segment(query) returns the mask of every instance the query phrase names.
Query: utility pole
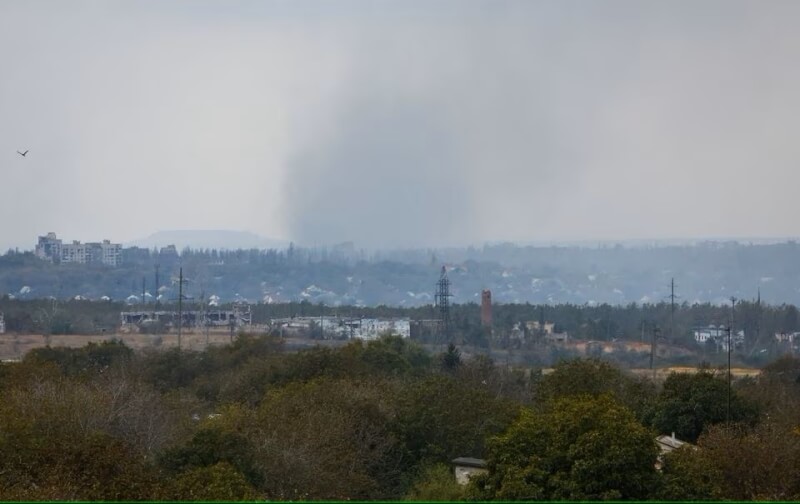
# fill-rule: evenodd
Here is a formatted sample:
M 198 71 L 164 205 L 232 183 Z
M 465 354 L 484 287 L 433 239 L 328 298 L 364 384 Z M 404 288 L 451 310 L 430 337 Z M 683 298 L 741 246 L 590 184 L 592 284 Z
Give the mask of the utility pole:
M 142 276 L 142 297 L 141 295 L 143 310 L 146 305 L 145 293 L 146 291 L 146 283 L 145 276 Z
M 158 298 L 159 294 L 159 264 L 156 264 L 155 267 L 155 310 L 157 310 L 159 306 L 159 302 Z
M 756 320 L 756 342 L 759 342 L 760 338 L 760 332 L 761 310 L 761 305 L 760 286 L 758 289 L 757 306 L 756 304 L 757 309 Z
M 651 347 L 650 362 L 650 366 L 652 373 L 654 383 L 656 379 L 656 370 L 654 366 L 655 357 L 656 351 L 657 340 L 660 330 L 655 324 L 652 332 Z
M 728 362 L 727 379 L 728 383 L 727 406 L 727 410 L 726 419 L 727 423 L 730 423 L 731 393 L 731 359 L 732 335 L 734 320 L 736 298 L 732 296 L 730 299 L 732 304 L 731 307 L 731 312 L 730 323 L 727 330 L 728 352 Z
M 729 325 L 727 329 L 728 349 L 728 362 L 727 379 L 728 383 L 727 400 L 727 405 L 726 422 L 730 424 L 730 417 L 731 395 L 731 332 L 731 328 Z
M 674 276 L 671 280 L 671 286 L 670 284 L 671 289 L 670 300 L 671 306 L 670 327 L 670 331 L 669 340 L 671 344 L 675 344 L 674 335 L 674 325 L 675 305 L 675 301 L 676 297 L 675 293 Z
M 179 270 L 179 285 L 178 308 L 178 312 L 179 316 L 177 337 L 178 343 L 178 349 L 181 350 L 181 342 L 182 324 L 183 320 L 182 319 L 183 283 L 182 266 Z
M 761 310 L 761 305 L 760 286 L 758 289 L 758 294 L 756 304 L 756 317 L 755 330 L 756 334 L 752 348 L 749 354 L 750 356 L 754 352 L 760 341 L 760 332 Z

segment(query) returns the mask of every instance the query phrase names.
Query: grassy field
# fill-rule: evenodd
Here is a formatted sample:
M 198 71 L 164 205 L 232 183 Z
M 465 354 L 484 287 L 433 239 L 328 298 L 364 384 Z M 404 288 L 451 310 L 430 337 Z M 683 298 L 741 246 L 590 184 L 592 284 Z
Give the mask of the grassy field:
M 128 346 L 135 350 L 140 350 L 146 348 L 170 348 L 179 346 L 177 334 L 154 335 L 133 333 L 110 333 L 101 335 L 57 335 L 47 336 L 31 334 L 6 334 L 0 335 L 0 360 L 14 360 L 19 359 L 32 349 L 49 345 L 53 347 L 82 347 L 90 343 L 97 343 L 108 340 L 115 339 L 121 340 Z M 209 332 L 207 342 L 205 333 L 200 332 L 196 333 L 186 332 L 181 335 L 181 347 L 190 350 L 202 350 L 208 345 L 222 345 L 230 342 L 230 334 L 227 330 L 223 332 Z
M 19 360 L 30 350 L 48 345 L 55 347 L 82 347 L 92 342 L 96 343 L 117 338 L 134 350 L 141 350 L 146 348 L 159 349 L 173 348 L 178 346 L 177 334 L 172 333 L 159 335 L 120 332 L 100 335 L 58 335 L 46 336 L 31 334 L 0 334 L 0 360 L 5 361 Z M 181 348 L 193 351 L 201 351 L 208 346 L 222 345 L 230 343 L 230 333 L 226 330 L 209 331 L 208 337 L 204 332 L 184 332 L 181 337 Z M 291 351 L 318 345 L 335 347 L 345 345 L 347 341 L 313 340 L 302 338 L 285 338 L 284 343 L 287 350 Z M 697 372 L 697 367 L 685 366 L 656 367 L 655 379 L 661 381 L 672 372 L 685 373 Z M 755 376 L 761 373 L 759 369 L 738 367 L 731 370 L 733 377 Z M 629 343 L 624 345 L 628 350 L 641 351 L 649 351 L 649 344 Z M 633 373 L 642 376 L 652 376 L 653 371 L 649 369 L 631 369 Z M 444 347 L 424 345 L 428 351 L 435 353 L 443 351 Z M 585 350 L 585 342 L 570 344 L 578 350 Z M 606 354 L 612 348 L 612 344 L 606 344 L 603 349 Z M 504 360 L 500 356 L 492 355 L 499 361 Z

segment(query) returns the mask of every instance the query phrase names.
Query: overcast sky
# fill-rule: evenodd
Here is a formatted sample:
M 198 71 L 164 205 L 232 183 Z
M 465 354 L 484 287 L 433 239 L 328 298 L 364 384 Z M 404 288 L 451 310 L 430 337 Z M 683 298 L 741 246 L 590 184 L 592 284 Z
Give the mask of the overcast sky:
M 0 0 L 0 247 L 32 248 L 37 235 L 56 230 L 64 239 L 130 241 L 164 229 L 233 229 L 310 245 L 350 241 L 369 247 L 415 246 L 515 241 L 797 236 L 800 173 L 800 1 L 612 1 L 324 1 L 70 1 Z

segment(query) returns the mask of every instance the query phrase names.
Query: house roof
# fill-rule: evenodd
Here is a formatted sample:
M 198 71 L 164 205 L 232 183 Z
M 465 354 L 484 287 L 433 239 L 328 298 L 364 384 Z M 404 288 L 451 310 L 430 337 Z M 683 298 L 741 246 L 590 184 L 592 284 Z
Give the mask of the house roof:
M 656 440 L 660 448 L 670 450 L 679 448 L 688 443 L 675 438 L 673 433 L 673 436 L 665 435 L 657 436 Z
M 460 458 L 453 459 L 452 462 L 455 465 L 460 466 L 480 468 L 486 468 L 487 464 L 485 460 L 476 458 L 468 457 L 458 457 Z

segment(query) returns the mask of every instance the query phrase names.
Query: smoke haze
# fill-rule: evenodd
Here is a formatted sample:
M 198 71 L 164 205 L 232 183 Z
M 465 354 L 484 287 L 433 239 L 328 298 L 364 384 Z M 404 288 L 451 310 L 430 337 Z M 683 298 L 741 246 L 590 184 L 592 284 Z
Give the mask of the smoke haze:
M 772 1 L 643 2 L 611 0 L 599 2 L 560 1 L 520 2 L 69 2 L 8 1 L 0 4 L 0 58 L 5 63 L 0 85 L 0 213 L 17 216 L 3 223 L 0 245 L 31 247 L 36 235 L 52 230 L 69 239 L 127 241 L 161 229 L 241 229 L 311 245 L 349 241 L 368 247 L 450 245 L 502 240 L 650 239 L 680 237 L 800 235 L 791 204 L 800 176 L 795 168 L 800 155 L 795 126 L 799 112 L 800 3 Z M 31 149 L 25 160 L 13 151 Z

